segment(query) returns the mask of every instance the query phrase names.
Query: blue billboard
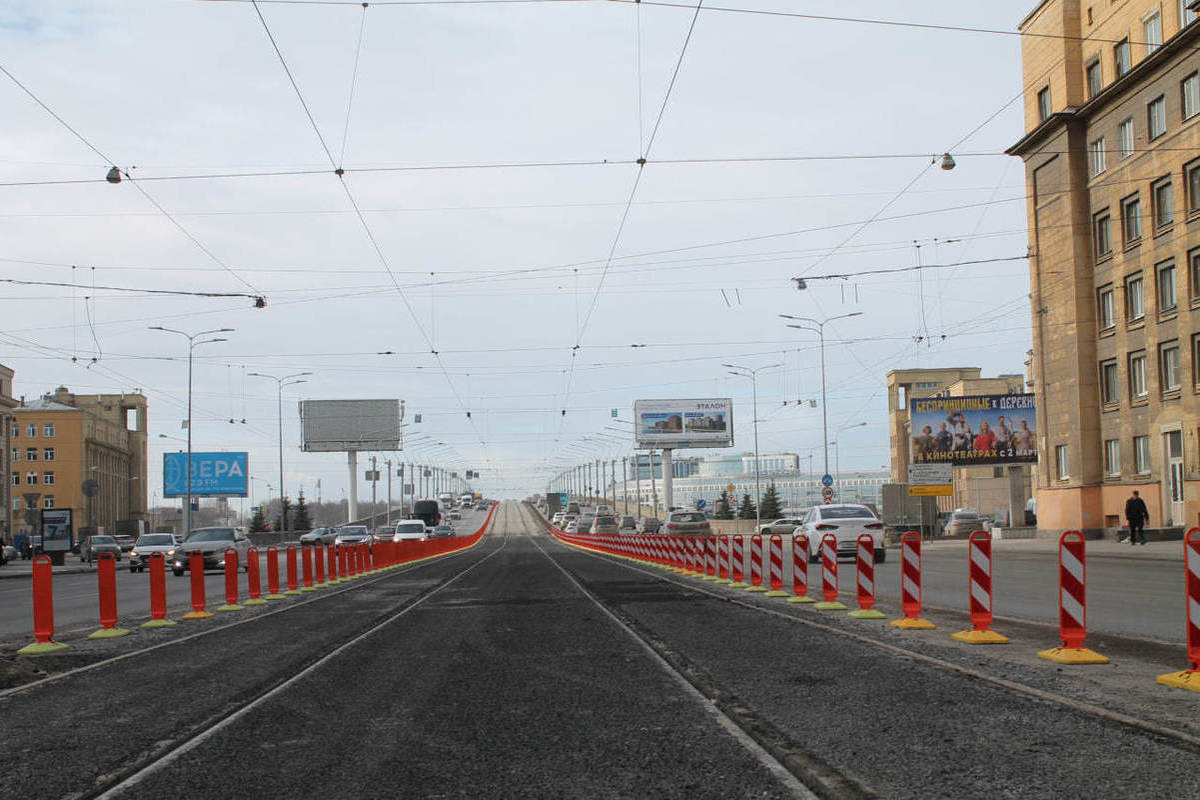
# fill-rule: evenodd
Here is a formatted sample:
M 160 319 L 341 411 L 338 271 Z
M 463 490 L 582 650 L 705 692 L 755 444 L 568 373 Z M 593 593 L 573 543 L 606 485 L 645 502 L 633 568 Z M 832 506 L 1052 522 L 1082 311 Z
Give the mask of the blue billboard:
M 191 495 L 196 496 L 221 496 L 244 497 L 248 496 L 248 452 L 205 453 L 193 452 L 191 456 Z M 163 475 L 163 497 L 185 497 L 188 493 L 186 473 L 187 452 L 168 452 L 164 454 Z

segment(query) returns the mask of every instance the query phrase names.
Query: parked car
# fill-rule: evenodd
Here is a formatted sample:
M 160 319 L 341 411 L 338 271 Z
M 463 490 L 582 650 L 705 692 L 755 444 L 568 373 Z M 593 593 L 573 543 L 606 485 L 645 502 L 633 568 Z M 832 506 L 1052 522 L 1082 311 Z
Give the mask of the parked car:
M 371 541 L 371 536 L 366 525 L 343 525 L 338 528 L 335 543 L 343 545 L 353 545 Z
M 423 520 L 417 519 L 411 519 L 407 520 L 402 520 L 396 523 L 393 537 L 393 541 L 398 542 L 404 541 L 423 540 L 426 536 L 426 527 Z
M 246 571 L 246 554 L 252 545 L 244 529 L 232 527 L 195 528 L 178 546 L 170 563 L 173 573 L 177 576 L 181 576 L 190 569 L 191 554 L 196 551 L 202 552 L 204 560 L 204 569 L 225 569 L 225 550 L 232 548 L 237 551 L 239 568 Z
M 949 537 L 964 537 L 977 530 L 985 530 L 985 522 L 979 514 L 971 510 L 959 508 L 954 510 L 947 519 L 942 535 Z
M 120 562 L 123 552 L 121 546 L 113 536 L 103 535 L 94 535 L 85 539 L 80 548 L 80 560 L 90 563 L 98 558 L 100 554 L 105 552 L 113 554 L 116 560 Z
M 701 511 L 686 511 L 669 511 L 665 521 L 665 532 L 670 535 L 708 535 L 711 531 L 710 523 Z
M 129 566 L 130 572 L 140 572 L 144 571 L 149 562 L 149 555 L 155 552 L 162 553 L 165 565 L 174 555 L 179 543 L 178 537 L 174 534 L 168 533 L 155 533 L 153 534 L 144 534 L 137 539 L 129 555 Z
M 637 519 L 630 515 L 625 515 L 620 518 L 618 525 L 619 531 L 621 533 L 634 533 L 637 529 Z
M 767 536 L 776 534 L 783 535 L 790 535 L 797 526 L 803 524 L 803 520 L 794 518 L 781 518 L 769 523 L 762 525 L 759 531 L 761 535 Z
M 441 525 L 435 526 L 431 534 L 431 538 L 436 538 L 451 537 L 455 536 L 455 529 L 449 525 L 443 524 Z
M 300 536 L 299 541 L 302 546 L 319 544 L 326 545 L 334 543 L 338 533 L 337 528 L 331 527 L 320 527 L 312 530 Z
M 655 517 L 641 517 L 638 521 L 636 527 L 637 534 L 655 534 L 660 532 L 661 524 L 659 520 Z
M 821 542 L 823 535 L 832 534 L 837 538 L 837 554 L 839 558 L 857 558 L 857 538 L 863 534 L 870 534 L 873 540 L 875 560 L 879 564 L 886 560 L 886 552 L 884 548 L 884 525 L 867 506 L 859 504 L 833 504 L 812 507 L 793 533 L 803 533 L 809 540 L 810 562 L 815 563 L 820 560 Z
M 590 534 L 599 534 L 616 535 L 619 531 L 618 523 L 615 517 L 608 515 L 599 515 L 594 518 L 589 530 Z

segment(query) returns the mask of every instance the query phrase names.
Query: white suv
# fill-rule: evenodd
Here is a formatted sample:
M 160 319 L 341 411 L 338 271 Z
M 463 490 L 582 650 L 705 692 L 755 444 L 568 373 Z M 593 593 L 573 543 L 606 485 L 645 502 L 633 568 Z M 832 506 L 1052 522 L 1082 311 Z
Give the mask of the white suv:
M 395 526 L 395 533 L 392 540 L 396 542 L 416 540 L 422 540 L 426 538 L 426 527 L 424 521 L 420 519 L 400 520 Z

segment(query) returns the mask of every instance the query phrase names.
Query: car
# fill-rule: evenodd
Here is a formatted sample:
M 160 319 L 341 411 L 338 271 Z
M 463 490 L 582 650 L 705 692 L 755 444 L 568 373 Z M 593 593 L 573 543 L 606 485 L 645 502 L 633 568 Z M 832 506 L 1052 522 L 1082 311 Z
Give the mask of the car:
M 424 521 L 419 519 L 409 519 L 398 521 L 394 527 L 393 541 L 397 542 L 406 541 L 416 541 L 423 540 L 426 536 L 426 527 Z
M 245 572 L 246 568 L 246 554 L 252 545 L 244 529 L 224 526 L 193 529 L 188 536 L 177 547 L 170 563 L 174 575 L 181 576 L 190 569 L 191 553 L 198 551 L 203 555 L 205 569 L 225 569 L 225 551 L 231 548 L 237 550 L 239 567 Z
M 458 510 L 451 510 L 448 515 L 449 519 L 454 520 L 462 520 L 462 513 Z
M 481 511 L 487 511 L 489 507 L 487 503 L 481 502 L 476 505 L 476 510 Z
M 392 525 L 377 526 L 373 532 L 372 535 L 374 541 L 391 541 L 395 532 L 395 527 L 393 523 Z
M 336 540 L 338 529 L 333 527 L 320 527 L 299 536 L 299 543 L 303 546 L 320 544 L 324 545 L 333 544 Z
M 978 530 L 987 530 L 985 520 L 977 513 L 968 509 L 959 508 L 951 512 L 943 530 L 943 535 L 949 537 L 965 537 Z
M 837 558 L 857 558 L 857 540 L 861 534 L 870 534 L 874 545 L 874 553 L 876 564 L 886 561 L 886 551 L 884 547 L 884 525 L 869 507 L 859 504 L 831 504 L 812 507 L 804 518 L 802 524 L 794 529 L 794 534 L 803 534 L 808 537 L 810 562 L 815 563 L 819 562 L 823 536 L 833 534 L 837 541 Z
M 115 537 L 107 535 L 94 535 L 85 539 L 80 548 L 80 560 L 90 563 L 98 558 L 100 554 L 105 552 L 113 554 L 116 560 L 120 562 L 123 551 Z
M 558 527 L 563 530 L 567 530 L 571 523 L 578 520 L 579 515 L 577 514 L 566 513 L 562 517 Z M 570 530 L 574 531 L 575 527 Z
M 604 515 L 610 516 L 614 514 L 613 510 L 610 505 L 604 504 L 598 504 L 596 507 L 596 512 L 595 512 L 597 516 Z
M 562 529 L 567 533 L 579 533 L 579 522 L 578 517 L 567 520 L 566 526 Z
M 610 515 L 599 515 L 594 518 L 589 530 L 590 534 L 609 534 L 614 535 L 618 534 L 619 530 L 617 519 Z
M 622 533 L 632 533 L 637 531 L 637 519 L 630 515 L 625 515 L 620 517 L 618 524 L 619 532 Z
M 366 525 L 343 525 L 338 528 L 335 543 L 342 545 L 354 545 L 365 542 L 371 541 L 371 536 Z
M 666 518 L 664 527 L 667 534 L 672 535 L 707 535 L 711 533 L 711 526 L 704 514 L 700 511 L 689 511 L 681 510 L 669 512 Z
M 551 523 L 556 527 L 560 527 L 561 528 L 565 514 L 566 513 L 561 511 L 555 513 L 551 519 Z
M 114 535 L 113 537 L 121 547 L 124 552 L 132 550 L 136 543 L 137 537 L 128 535 Z
M 655 517 L 641 517 L 638 521 L 636 527 L 637 534 L 655 534 L 660 532 L 661 524 L 659 520 Z
M 430 533 L 431 538 L 436 538 L 451 537 L 455 536 L 455 529 L 449 525 L 444 524 L 435 526 L 431 534 Z
M 782 535 L 791 534 L 796 527 L 802 524 L 803 520 L 795 518 L 781 518 L 769 523 L 762 525 L 759 530 L 760 534 L 765 536 L 777 534 Z
M 144 534 L 137 538 L 134 545 L 129 554 L 129 566 L 130 572 L 142 572 L 148 564 L 150 554 L 157 552 L 163 555 L 165 563 L 172 558 L 179 543 L 178 537 L 171 533 L 153 533 L 151 534 Z
M 585 533 L 589 531 L 596 516 L 589 514 L 585 515 L 581 513 L 576 522 L 576 529 L 578 532 Z
M 8 544 L 0 544 L 0 565 L 19 558 L 19 552 L 15 546 Z

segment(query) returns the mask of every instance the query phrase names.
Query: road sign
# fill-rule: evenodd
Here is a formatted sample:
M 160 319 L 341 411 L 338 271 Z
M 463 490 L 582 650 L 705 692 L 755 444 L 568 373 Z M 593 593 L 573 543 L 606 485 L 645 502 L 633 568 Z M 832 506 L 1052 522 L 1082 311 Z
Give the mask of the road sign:
M 829 503 L 833 500 L 834 490 L 830 487 L 827 486 L 822 489 L 822 497 L 825 503 Z
M 910 484 L 908 488 L 908 495 L 912 497 L 953 496 L 953 486 L 936 484 L 928 485 L 916 485 Z
M 704 499 L 700 499 L 696 501 L 696 509 L 704 509 L 707 504 Z
M 733 493 L 736 492 L 736 488 L 734 484 L 730 483 L 726 488 L 729 493 Z
M 826 474 L 822 476 L 821 482 L 824 487 L 831 487 L 834 482 L 833 476 L 829 474 Z

